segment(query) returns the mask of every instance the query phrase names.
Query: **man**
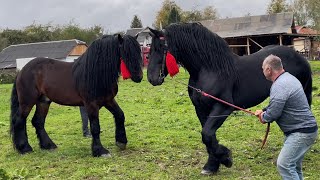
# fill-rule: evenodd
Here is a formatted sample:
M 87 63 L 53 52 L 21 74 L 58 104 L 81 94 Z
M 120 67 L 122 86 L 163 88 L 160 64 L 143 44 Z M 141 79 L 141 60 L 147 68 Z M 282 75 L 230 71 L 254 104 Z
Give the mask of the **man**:
M 80 106 L 80 111 L 82 122 L 82 128 L 83 136 L 89 138 L 91 137 L 91 134 L 88 127 L 88 115 L 86 110 L 84 106 Z
M 274 55 L 270 55 L 264 59 L 262 67 L 263 73 L 267 80 L 272 81 L 273 83 L 270 90 L 270 101 L 268 106 L 263 110 L 257 110 L 255 113 L 263 124 L 275 121 L 279 126 L 285 135 L 284 143 L 277 160 L 277 169 L 283 179 L 288 179 L 293 180 L 298 179 L 303 180 L 302 167 L 302 162 L 305 154 L 316 140 L 318 132 L 318 127 L 315 118 L 312 113 L 302 86 L 298 79 L 283 69 L 282 63 L 280 58 Z

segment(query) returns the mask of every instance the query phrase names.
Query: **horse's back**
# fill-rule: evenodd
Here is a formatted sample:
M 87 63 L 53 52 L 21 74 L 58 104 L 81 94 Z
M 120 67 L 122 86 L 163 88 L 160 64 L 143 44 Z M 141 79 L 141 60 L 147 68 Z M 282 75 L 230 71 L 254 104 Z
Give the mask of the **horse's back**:
M 285 70 L 295 76 L 301 83 L 305 90 L 306 95 L 308 99 L 309 103 L 311 103 L 311 96 L 312 82 L 310 65 L 306 59 L 296 52 L 291 48 L 285 46 L 273 45 L 262 49 L 257 52 L 247 56 L 239 56 L 236 62 L 237 69 L 239 74 L 240 83 L 237 85 L 237 89 L 235 91 L 235 101 L 240 105 L 247 107 L 251 107 L 256 105 L 263 101 L 269 94 L 272 83 L 265 78 L 263 74 L 262 68 L 262 64 L 265 58 L 271 54 L 275 55 L 281 58 Z M 242 95 L 244 94 L 248 94 L 248 96 Z M 255 89 L 250 87 L 255 86 Z
M 39 96 L 43 95 L 47 97 L 51 100 L 57 103 L 65 105 L 78 104 L 80 103 L 79 99 L 79 95 L 75 88 L 73 79 L 72 74 L 72 67 L 73 63 L 56 60 L 48 58 L 36 58 L 26 64 L 19 73 L 17 79 L 17 87 L 25 87 L 29 86 L 27 92 L 25 89 L 24 93 L 28 94 L 32 94 L 34 96 Z
M 266 49 L 267 54 L 272 54 L 277 56 L 281 58 L 284 69 L 295 76 L 300 80 L 299 78 L 302 78 L 308 76 L 308 77 L 311 76 L 311 70 L 309 62 L 302 56 L 293 49 L 289 47 L 283 46 L 270 46 L 272 47 Z

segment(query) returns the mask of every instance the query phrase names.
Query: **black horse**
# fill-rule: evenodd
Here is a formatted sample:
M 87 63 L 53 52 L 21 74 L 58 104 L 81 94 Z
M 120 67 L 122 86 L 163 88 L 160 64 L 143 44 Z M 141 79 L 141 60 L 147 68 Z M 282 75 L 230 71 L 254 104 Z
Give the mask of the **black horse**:
M 142 62 L 140 46 L 134 37 L 117 35 L 108 35 L 94 41 L 88 48 L 86 52 L 73 63 L 65 62 L 47 58 L 36 58 L 28 63 L 18 74 L 13 86 L 11 98 L 11 133 L 14 146 L 21 154 L 33 151 L 30 145 L 29 146 L 26 128 L 26 119 L 34 105 L 36 105 L 36 110 L 32 120 L 32 124 L 35 128 L 39 143 L 41 149 L 54 149 L 58 147 L 49 137 L 44 127 L 47 114 L 51 102 L 55 102 L 62 105 L 75 106 L 80 106 L 84 105 L 88 113 L 92 138 L 92 143 L 91 147 L 93 156 L 110 156 L 109 151 L 102 146 L 100 139 L 99 110 L 103 106 L 109 110 L 113 115 L 115 120 L 115 138 L 117 146 L 124 150 L 127 143 L 126 133 L 124 124 L 125 118 L 124 113 L 118 105 L 114 98 L 118 91 L 118 78 L 120 74 L 120 59 L 122 59 L 130 74 L 133 81 L 139 83 L 143 79 L 142 66 Z
M 220 37 L 216 34 L 211 32 L 200 24 L 194 23 L 190 24 L 173 24 L 161 31 L 150 29 L 152 37 L 152 42 L 149 57 L 149 64 L 147 73 L 149 82 L 155 86 L 160 85 L 164 82 L 164 78 L 168 73 L 168 68 L 163 65 L 166 61 L 166 55 L 169 51 L 176 59 L 190 74 L 189 85 L 202 90 L 207 93 L 243 108 L 250 108 L 262 102 L 268 97 L 271 83 L 265 79 L 262 69 L 262 62 L 268 55 L 273 54 L 279 56 L 282 60 L 285 70 L 297 77 L 305 89 L 305 93 L 308 99 L 309 104 L 311 104 L 312 81 L 310 65 L 306 60 L 292 49 L 284 46 L 271 46 L 251 55 L 241 57 L 233 54 L 227 43 Z M 236 109 L 204 96 L 189 86 L 188 90 L 189 96 L 195 108 L 196 113 L 202 126 L 202 140 L 206 147 L 209 155 L 207 163 L 203 166 L 202 174 L 212 174 L 218 171 L 220 164 L 231 167 L 232 163 L 231 151 L 226 147 L 219 143 L 216 136 L 216 132 L 227 118 L 218 115 L 228 115 Z

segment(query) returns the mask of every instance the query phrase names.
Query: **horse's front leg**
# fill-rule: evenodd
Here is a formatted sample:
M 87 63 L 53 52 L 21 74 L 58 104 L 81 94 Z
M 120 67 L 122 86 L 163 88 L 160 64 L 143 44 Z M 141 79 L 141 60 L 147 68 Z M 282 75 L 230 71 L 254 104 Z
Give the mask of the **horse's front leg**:
M 203 168 L 203 169 L 201 173 L 204 174 L 213 174 L 215 173 L 219 170 L 220 164 L 224 164 L 227 167 L 231 167 L 232 165 L 231 151 L 229 149 L 222 145 L 220 145 L 218 141 L 216 136 L 216 132 L 221 126 L 226 119 L 229 114 L 233 111 L 233 109 L 224 105 L 220 103 L 215 103 L 212 110 L 207 118 L 202 130 L 202 140 L 203 142 L 206 146 L 209 157 L 207 162 Z
M 100 139 L 100 133 L 99 114 L 99 109 L 100 109 L 97 105 L 93 105 L 87 106 L 85 104 L 87 110 L 90 123 L 90 128 L 92 136 L 92 144 L 91 146 L 92 150 L 92 154 L 94 157 L 98 157 L 100 156 L 105 157 L 109 157 L 111 156 L 109 151 L 102 146 Z
M 114 99 L 112 101 L 108 103 L 105 107 L 113 114 L 115 122 L 115 135 L 116 145 L 122 150 L 124 150 L 126 148 L 127 140 L 126 132 L 124 122 L 125 122 L 125 118 L 124 114 L 122 110 Z

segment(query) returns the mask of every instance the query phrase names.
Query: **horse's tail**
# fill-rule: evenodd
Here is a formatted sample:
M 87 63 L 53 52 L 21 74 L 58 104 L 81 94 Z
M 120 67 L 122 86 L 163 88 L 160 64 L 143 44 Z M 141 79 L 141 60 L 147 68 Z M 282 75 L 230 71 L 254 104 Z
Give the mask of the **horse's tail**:
M 10 123 L 10 135 L 12 136 L 14 132 L 13 129 L 14 131 L 13 127 L 15 123 L 17 116 L 19 112 L 19 104 L 17 91 L 16 86 L 16 78 L 13 84 L 11 95 L 11 106 Z
M 308 101 L 309 106 L 311 106 L 312 100 L 312 74 L 311 72 L 308 76 L 308 78 L 304 86 L 304 91 Z

